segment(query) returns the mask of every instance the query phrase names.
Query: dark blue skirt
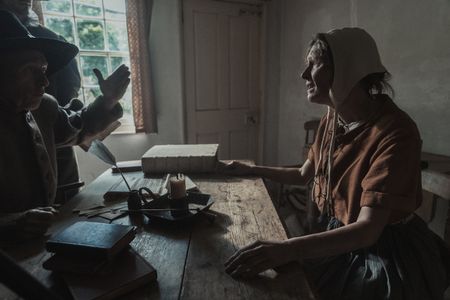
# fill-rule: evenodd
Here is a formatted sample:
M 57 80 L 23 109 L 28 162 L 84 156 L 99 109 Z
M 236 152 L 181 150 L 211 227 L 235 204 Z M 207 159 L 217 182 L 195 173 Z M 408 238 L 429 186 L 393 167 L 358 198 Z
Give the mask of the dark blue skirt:
M 319 299 L 356 299 L 360 300 L 399 299 L 411 300 L 416 299 L 443 299 L 443 295 L 450 282 L 450 249 L 441 238 L 431 231 L 423 220 L 415 215 L 408 221 L 386 226 L 377 243 L 370 247 L 341 255 L 324 259 L 305 261 L 305 270 Z M 340 227 L 342 223 L 333 217 L 328 224 L 328 230 Z

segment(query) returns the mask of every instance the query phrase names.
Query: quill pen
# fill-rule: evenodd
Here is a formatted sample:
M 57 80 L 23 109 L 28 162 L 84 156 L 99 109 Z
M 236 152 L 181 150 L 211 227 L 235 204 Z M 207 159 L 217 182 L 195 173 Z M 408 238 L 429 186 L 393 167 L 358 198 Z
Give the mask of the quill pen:
M 119 171 L 126 185 L 131 193 L 131 189 L 121 170 L 117 165 L 115 156 L 111 153 L 107 147 L 100 141 L 100 140 L 97 139 L 93 140 L 90 147 L 88 151 L 106 163 L 110 165 L 114 165 Z

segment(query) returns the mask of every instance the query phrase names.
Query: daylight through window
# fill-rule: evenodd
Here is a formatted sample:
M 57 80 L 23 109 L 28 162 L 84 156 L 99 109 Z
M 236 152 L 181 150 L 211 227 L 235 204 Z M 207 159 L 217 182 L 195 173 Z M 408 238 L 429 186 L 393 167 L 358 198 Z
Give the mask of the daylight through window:
M 79 98 L 84 100 L 85 104 L 89 104 L 101 93 L 95 76 L 91 69 L 98 68 L 106 77 L 122 63 L 129 65 L 129 58 L 125 0 L 54 0 L 52 1 L 41 1 L 44 18 L 44 25 L 62 36 L 69 42 L 78 46 L 80 50 L 77 60 L 82 80 L 82 87 Z M 133 116 L 130 86 L 121 102 L 124 112 L 124 118 L 120 121 L 126 126 L 133 126 Z

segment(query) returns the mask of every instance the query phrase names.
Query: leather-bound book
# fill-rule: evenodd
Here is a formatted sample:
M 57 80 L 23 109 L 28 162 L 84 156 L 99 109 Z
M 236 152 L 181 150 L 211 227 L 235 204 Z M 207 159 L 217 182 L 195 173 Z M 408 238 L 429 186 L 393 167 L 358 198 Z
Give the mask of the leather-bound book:
M 157 279 L 157 275 L 156 270 L 141 256 L 131 247 L 126 250 L 122 251 L 114 260 L 109 262 L 94 274 L 88 275 L 79 275 L 71 273 L 63 273 L 62 276 L 66 283 L 70 292 L 75 300 L 108 299 L 113 299 L 130 292 L 141 287 L 147 286 Z
M 132 226 L 82 221 L 75 223 L 53 236 L 47 241 L 46 246 L 47 251 L 55 253 L 59 255 L 80 257 L 88 259 L 93 258 L 110 260 L 122 250 L 125 249 L 134 238 L 136 233 L 136 228 Z

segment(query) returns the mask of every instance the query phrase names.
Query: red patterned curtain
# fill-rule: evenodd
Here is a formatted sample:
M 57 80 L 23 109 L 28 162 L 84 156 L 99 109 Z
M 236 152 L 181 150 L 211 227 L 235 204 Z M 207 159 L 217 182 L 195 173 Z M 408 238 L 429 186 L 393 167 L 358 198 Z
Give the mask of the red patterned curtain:
M 154 101 L 152 92 L 149 43 L 151 15 L 153 0 L 127 0 L 127 24 L 129 45 L 132 88 L 132 102 L 136 132 L 143 132 L 147 133 L 156 132 L 156 120 L 154 108 Z

